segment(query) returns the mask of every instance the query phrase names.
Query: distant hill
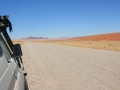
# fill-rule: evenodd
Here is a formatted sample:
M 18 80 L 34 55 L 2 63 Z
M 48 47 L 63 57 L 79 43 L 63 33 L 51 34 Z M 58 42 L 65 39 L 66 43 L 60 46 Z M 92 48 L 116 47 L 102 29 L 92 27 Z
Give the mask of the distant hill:
M 74 40 L 83 41 L 81 40 L 86 41 L 99 41 L 104 40 L 111 41 L 109 40 L 116 41 L 120 41 L 120 32 L 116 32 L 118 33 L 112 33 L 104 34 L 92 35 L 88 36 L 84 36 L 80 37 L 82 36 L 78 37 L 72 37 L 74 38 L 65 37 L 58 38 L 61 39 L 59 40 L 63 39 L 67 40 L 65 39 L 70 40 Z M 21 38 L 24 39 L 50 39 L 46 37 L 35 37 L 31 36 L 26 38 Z
M 37 37 L 29 36 L 31 37 L 23 38 L 21 39 L 49 39 L 47 37 L 43 38 L 45 37 Z
M 97 41 L 106 40 L 108 41 L 111 40 L 116 41 L 120 41 L 120 32 L 116 33 L 111 33 L 105 34 L 93 35 L 89 36 L 77 37 L 71 38 L 71 40 L 80 40 L 91 41 L 89 40 L 93 41 Z

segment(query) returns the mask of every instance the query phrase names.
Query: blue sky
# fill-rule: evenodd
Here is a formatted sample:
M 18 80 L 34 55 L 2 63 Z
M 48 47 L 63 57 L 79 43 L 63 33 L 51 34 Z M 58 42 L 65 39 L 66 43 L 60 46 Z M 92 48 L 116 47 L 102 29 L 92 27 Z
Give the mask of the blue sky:
M 0 0 L 1 6 L 0 11 L 2 16 L 3 15 L 9 14 L 10 16 L 9 20 L 10 19 L 12 23 L 13 27 L 13 32 L 9 34 L 12 38 L 13 39 L 24 38 L 29 36 L 46 37 L 52 38 L 67 37 L 82 36 L 98 34 L 106 33 L 119 32 L 120 32 L 120 0 Z

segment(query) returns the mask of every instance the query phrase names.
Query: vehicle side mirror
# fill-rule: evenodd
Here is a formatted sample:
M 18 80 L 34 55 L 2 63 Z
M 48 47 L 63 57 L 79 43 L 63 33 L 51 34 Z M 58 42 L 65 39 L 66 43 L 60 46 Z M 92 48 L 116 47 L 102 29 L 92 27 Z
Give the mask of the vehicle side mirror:
M 22 52 L 20 44 L 15 44 L 14 43 L 13 48 L 14 57 L 21 57 L 22 56 Z

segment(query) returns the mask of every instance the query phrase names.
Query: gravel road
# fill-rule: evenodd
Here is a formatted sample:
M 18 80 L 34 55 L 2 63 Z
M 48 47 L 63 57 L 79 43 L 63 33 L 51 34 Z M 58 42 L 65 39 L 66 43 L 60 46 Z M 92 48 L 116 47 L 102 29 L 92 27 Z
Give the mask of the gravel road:
M 23 60 L 25 68 L 25 70 L 28 74 L 27 78 L 30 90 L 120 90 L 120 52 L 104 50 L 94 49 L 84 48 L 68 46 L 59 45 L 51 44 L 44 44 L 28 42 L 24 42 L 26 43 L 22 46 L 23 54 Z

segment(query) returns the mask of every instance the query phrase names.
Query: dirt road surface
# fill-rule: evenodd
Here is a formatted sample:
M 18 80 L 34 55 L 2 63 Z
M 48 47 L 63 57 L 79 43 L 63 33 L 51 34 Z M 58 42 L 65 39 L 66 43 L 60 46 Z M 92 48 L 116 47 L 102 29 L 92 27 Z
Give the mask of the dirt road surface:
M 83 48 L 68 46 L 59 45 L 51 44 L 44 44 L 28 42 L 24 42 L 26 43 L 22 46 L 23 54 L 23 63 L 24 61 L 25 70 L 28 74 L 27 78 L 30 90 L 120 90 L 120 52 L 104 50 L 93 49 Z

